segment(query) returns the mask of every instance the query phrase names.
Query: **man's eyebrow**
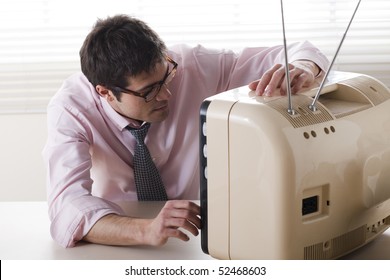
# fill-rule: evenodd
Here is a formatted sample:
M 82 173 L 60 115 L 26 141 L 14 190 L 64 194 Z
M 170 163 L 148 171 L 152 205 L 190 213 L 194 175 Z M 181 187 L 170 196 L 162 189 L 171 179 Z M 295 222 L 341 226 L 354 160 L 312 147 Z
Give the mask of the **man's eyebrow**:
M 165 79 L 169 71 L 169 66 L 168 64 L 167 69 L 164 76 L 162 80 L 155 82 L 142 88 L 136 91 L 141 91 L 152 88 L 153 87 L 160 84 L 162 81 L 163 80 Z
M 158 82 L 153 83 L 142 88 L 136 91 L 142 91 L 152 88 L 160 83 L 162 81 L 158 81 Z

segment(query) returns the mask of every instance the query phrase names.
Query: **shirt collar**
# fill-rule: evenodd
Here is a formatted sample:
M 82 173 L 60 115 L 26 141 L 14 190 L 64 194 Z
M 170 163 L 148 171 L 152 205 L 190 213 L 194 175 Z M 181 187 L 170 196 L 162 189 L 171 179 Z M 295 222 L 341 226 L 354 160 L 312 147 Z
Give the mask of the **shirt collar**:
M 145 124 L 145 121 L 141 124 L 137 121 L 133 119 L 125 117 L 116 112 L 110 105 L 105 98 L 104 98 L 100 96 L 102 107 L 104 111 L 108 117 L 120 131 L 123 131 L 127 127 L 129 126 L 133 128 L 138 128 Z

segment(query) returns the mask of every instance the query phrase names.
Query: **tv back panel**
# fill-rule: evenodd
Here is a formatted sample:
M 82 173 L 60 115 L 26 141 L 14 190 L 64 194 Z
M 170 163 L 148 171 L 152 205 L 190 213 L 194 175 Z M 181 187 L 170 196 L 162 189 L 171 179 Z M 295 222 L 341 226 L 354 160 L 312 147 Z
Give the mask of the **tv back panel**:
M 203 226 L 201 234 L 202 251 L 218 259 L 333 259 L 338 258 L 368 243 L 387 229 L 390 225 L 390 91 L 384 84 L 370 76 L 353 73 L 336 72 L 329 76 L 329 80 L 318 98 L 315 111 L 308 109 L 316 93 L 316 88 L 292 96 L 294 114 L 287 113 L 287 96 L 258 97 L 245 86 L 210 97 L 203 102 L 200 113 L 201 205 Z

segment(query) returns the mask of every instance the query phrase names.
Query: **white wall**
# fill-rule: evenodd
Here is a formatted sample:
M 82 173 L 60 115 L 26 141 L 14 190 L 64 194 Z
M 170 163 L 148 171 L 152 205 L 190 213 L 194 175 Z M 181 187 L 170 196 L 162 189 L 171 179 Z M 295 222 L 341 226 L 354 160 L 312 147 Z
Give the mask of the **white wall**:
M 47 136 L 46 127 L 46 114 L 0 114 L 0 183 L 0 201 L 19 201 L 46 200 L 45 177 L 46 173 L 41 154 Z

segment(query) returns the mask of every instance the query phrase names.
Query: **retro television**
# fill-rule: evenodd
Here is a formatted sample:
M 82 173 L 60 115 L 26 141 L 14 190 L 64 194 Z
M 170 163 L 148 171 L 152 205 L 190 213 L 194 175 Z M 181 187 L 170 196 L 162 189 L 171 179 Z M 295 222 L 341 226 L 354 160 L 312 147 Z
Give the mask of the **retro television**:
M 201 184 L 200 189 L 203 226 L 201 234 L 201 245 L 204 252 L 218 259 L 335 259 L 347 254 L 373 240 L 390 227 L 390 91 L 384 84 L 372 77 L 356 73 L 332 72 L 318 99 L 315 112 L 309 109 L 317 89 L 309 90 L 292 96 L 294 115 L 287 113 L 287 96 L 258 97 L 246 87 L 237 88 L 208 98 L 202 104 L 200 115 L 200 154 Z
M 259 97 L 245 87 L 235 89 L 207 98 L 202 104 L 200 112 L 200 195 L 202 220 L 201 245 L 204 252 L 218 259 L 335 259 L 349 253 L 373 240 L 390 227 L 390 91 L 383 83 L 372 77 L 358 73 L 330 72 L 332 67 L 360 4 L 359 0 L 335 54 L 318 88 L 299 93 L 295 97 L 291 94 L 283 10 L 283 1 L 280 0 L 282 19 L 285 62 L 285 76 L 288 92 L 287 96 Z

